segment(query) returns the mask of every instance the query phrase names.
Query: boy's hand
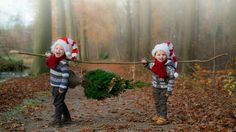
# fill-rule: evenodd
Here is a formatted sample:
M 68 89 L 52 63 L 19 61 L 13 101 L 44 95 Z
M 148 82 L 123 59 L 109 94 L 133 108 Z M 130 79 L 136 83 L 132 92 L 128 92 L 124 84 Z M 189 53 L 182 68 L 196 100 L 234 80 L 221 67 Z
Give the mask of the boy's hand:
M 166 97 L 170 97 L 168 96 L 172 95 L 172 91 L 167 91 L 166 93 Z
M 147 62 L 147 61 L 144 57 L 141 61 L 141 63 L 146 64 Z
M 51 53 L 49 52 L 47 52 L 45 53 L 46 57 L 52 56 L 51 55 Z

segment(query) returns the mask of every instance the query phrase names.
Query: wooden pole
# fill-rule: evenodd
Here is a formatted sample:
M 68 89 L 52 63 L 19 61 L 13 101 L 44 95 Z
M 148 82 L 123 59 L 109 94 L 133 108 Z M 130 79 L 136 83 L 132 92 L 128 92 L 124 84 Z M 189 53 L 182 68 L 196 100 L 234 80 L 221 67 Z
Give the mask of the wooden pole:
M 25 52 L 23 52 L 15 50 L 10 50 L 9 53 L 12 54 L 22 54 L 34 56 L 42 57 L 46 57 L 46 55 L 33 53 Z
M 93 64 L 143 64 L 140 62 L 111 62 L 95 61 L 86 61 L 70 60 L 69 58 L 69 61 L 72 61 L 80 63 Z M 209 62 L 216 59 L 220 57 L 227 56 L 228 56 L 228 53 L 224 53 L 219 55 L 218 55 L 208 59 L 204 60 L 179 60 L 178 63 L 204 63 Z M 28 52 L 23 52 L 15 50 L 12 50 L 8 53 L 15 54 L 22 54 L 34 56 L 45 57 L 47 56 L 43 54 L 30 53 Z

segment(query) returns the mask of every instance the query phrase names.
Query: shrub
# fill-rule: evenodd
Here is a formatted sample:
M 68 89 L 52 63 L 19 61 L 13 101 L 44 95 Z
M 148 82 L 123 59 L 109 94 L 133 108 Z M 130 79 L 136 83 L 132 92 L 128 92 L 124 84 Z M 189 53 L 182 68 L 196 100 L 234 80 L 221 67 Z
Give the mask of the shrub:
M 5 58 L 1 57 L 0 60 L 0 72 L 7 71 L 23 71 L 24 67 L 25 68 L 23 64 L 23 61 L 22 60 L 18 60 L 14 58 Z
M 223 85 L 224 88 L 228 93 L 230 96 L 232 94 L 235 89 L 236 91 L 236 84 L 235 77 L 231 74 L 233 73 L 228 73 L 228 74 L 224 80 L 224 87 Z
M 136 83 L 133 82 L 133 80 L 127 80 L 119 76 L 114 73 L 106 71 L 99 69 L 91 71 L 87 72 L 84 76 L 84 79 L 82 85 L 84 88 L 84 92 L 86 97 L 94 99 L 99 99 L 97 100 L 108 98 L 106 97 L 116 96 L 127 89 L 132 89 L 139 86 L 140 87 L 145 86 L 147 85 L 143 85 L 145 83 L 142 83 L 139 81 Z M 140 85 L 141 83 L 142 85 Z

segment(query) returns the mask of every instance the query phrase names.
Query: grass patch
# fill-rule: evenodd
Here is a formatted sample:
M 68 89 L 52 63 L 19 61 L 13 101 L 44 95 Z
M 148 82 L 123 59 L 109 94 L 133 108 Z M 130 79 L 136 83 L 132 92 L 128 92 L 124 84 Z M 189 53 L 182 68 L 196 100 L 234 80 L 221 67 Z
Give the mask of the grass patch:
M 27 99 L 23 100 L 23 106 L 27 107 L 28 106 L 32 107 L 37 105 L 41 103 L 41 101 L 37 99 L 36 100 L 34 99 Z
M 19 105 L 14 107 L 8 111 L 1 114 L 0 121 L 0 126 L 7 122 L 9 120 L 16 115 L 20 113 L 25 111 L 25 108 L 23 106 Z
M 39 92 L 35 93 L 35 98 L 31 99 L 24 99 L 22 103 L 23 104 L 18 105 L 14 107 L 8 111 L 0 114 L 0 126 L 4 124 L 18 114 L 22 113 L 26 111 L 28 107 L 35 107 L 39 105 L 40 104 L 42 104 L 44 98 L 48 96 L 50 94 L 47 92 L 42 91 L 44 92 Z

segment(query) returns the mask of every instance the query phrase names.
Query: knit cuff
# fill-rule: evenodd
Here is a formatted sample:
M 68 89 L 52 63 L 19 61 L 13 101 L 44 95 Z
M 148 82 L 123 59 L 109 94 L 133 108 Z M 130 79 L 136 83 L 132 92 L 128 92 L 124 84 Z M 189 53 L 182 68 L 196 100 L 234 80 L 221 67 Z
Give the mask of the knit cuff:
M 144 66 L 145 68 L 149 68 L 150 61 L 146 58 L 144 58 L 146 61 L 147 62 Z
M 167 87 L 167 91 L 172 91 L 174 89 L 171 87 Z

